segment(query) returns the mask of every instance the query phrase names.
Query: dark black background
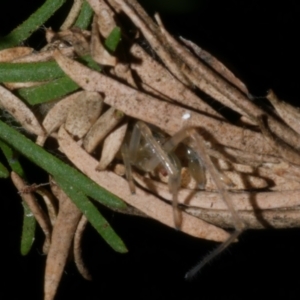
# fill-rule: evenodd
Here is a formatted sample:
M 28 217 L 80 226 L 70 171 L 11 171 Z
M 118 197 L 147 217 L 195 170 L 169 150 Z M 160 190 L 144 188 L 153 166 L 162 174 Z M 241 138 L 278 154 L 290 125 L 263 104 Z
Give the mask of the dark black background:
M 109 211 L 104 211 L 111 224 L 123 239 L 129 250 L 128 254 L 117 254 L 105 244 L 92 228 L 88 228 L 84 238 L 83 249 L 86 262 L 94 277 L 94 281 L 86 282 L 79 276 L 72 263 L 68 265 L 56 299 L 85 299 L 89 300 L 114 298 L 147 299 L 254 299 L 270 298 L 277 299 L 298 299 L 300 295 L 300 253 L 299 230 L 279 230 L 247 231 L 240 238 L 240 242 L 231 247 L 210 265 L 192 282 L 186 282 L 183 277 L 186 271 L 205 254 L 216 247 L 215 243 L 194 239 L 163 226 L 155 221 L 116 214 Z M 300 7 L 299 1 L 274 2 L 270 7 L 265 1 L 212 1 L 205 1 L 191 12 L 183 14 L 173 14 L 163 13 L 162 18 L 167 28 L 175 35 L 181 35 L 194 41 L 218 57 L 246 82 L 252 95 L 263 96 L 269 88 L 273 88 L 280 97 L 299 106 L 298 77 L 298 69 L 300 65 L 298 40 Z M 42 299 L 42 286 L 45 257 L 41 253 L 42 235 L 38 229 L 37 239 L 30 254 L 26 257 L 21 257 L 18 251 L 21 230 L 22 212 L 19 198 L 15 190 L 8 181 L 1 180 L 1 241 L 0 245 L 2 277 L 0 287 L 0 299 Z M 5 6 L 0 5 L 0 34 L 5 35 L 45 1 L 12 1 L 1 1 Z M 47 180 L 32 165 L 24 161 L 33 181 L 43 182 Z M 29 43 L 39 44 L 43 34 L 42 28 Z M 47 26 L 55 26 L 60 20 L 56 17 L 48 22 Z

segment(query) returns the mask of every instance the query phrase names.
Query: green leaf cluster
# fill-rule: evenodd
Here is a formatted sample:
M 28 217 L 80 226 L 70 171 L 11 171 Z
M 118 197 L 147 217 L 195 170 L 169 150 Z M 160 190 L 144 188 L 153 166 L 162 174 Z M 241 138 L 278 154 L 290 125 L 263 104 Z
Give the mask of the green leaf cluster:
M 19 154 L 26 157 L 48 173 L 52 175 L 57 183 L 79 208 L 102 237 L 117 252 L 127 252 L 126 247 L 123 242 L 91 201 L 90 197 L 108 207 L 121 209 L 125 208 L 125 204 L 117 197 L 104 189 L 74 168 L 52 155 L 19 132 L 0 120 L 0 147 L 7 161 L 0 163 L 0 178 L 8 178 L 10 173 L 9 169 L 26 179 L 25 171 L 18 158 Z M 58 99 L 79 89 L 78 85 L 65 75 L 56 63 L 52 62 L 28 63 L 0 63 L 0 82 L 40 82 L 44 84 L 29 88 L 22 88 L 16 91 L 17 95 L 30 105 L 34 105 Z M 0 50 L 17 46 L 24 41 L 36 30 L 40 27 L 64 4 L 65 0 L 48 0 L 24 22 L 5 37 L 0 38 Z M 24 209 L 23 230 L 21 244 L 21 251 L 24 255 L 28 253 L 34 240 L 34 236 L 36 223 L 26 204 L 23 203 Z M 85 0 L 74 26 L 86 30 L 90 24 L 93 13 L 88 3 Z M 111 51 L 115 50 L 120 40 L 120 28 L 115 28 L 104 44 Z M 79 58 L 88 66 L 99 71 L 100 67 L 89 56 Z

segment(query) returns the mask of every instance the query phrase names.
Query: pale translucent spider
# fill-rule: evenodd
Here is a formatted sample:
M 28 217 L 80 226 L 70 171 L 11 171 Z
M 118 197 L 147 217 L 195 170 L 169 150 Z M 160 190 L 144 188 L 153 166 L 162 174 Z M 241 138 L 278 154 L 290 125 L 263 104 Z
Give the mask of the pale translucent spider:
M 168 174 L 168 185 L 173 198 L 172 204 L 173 208 L 174 223 L 176 228 L 180 230 L 180 214 L 178 208 L 178 193 L 181 183 L 181 163 L 177 156 L 173 152 L 180 142 L 187 138 L 188 131 L 184 130 L 181 131 L 166 141 L 162 141 L 166 138 L 158 134 L 154 137 L 149 127 L 144 122 L 138 121 L 134 126 L 129 142 L 125 142 L 122 147 L 122 154 L 126 170 L 126 175 L 129 182 L 130 189 L 133 194 L 135 192 L 135 188 L 131 168 L 131 164 L 143 171 L 147 172 L 151 172 L 160 164 Z M 205 170 L 201 158 L 191 148 L 186 148 L 186 151 L 188 163 L 188 168 L 192 176 L 201 188 L 205 183 Z

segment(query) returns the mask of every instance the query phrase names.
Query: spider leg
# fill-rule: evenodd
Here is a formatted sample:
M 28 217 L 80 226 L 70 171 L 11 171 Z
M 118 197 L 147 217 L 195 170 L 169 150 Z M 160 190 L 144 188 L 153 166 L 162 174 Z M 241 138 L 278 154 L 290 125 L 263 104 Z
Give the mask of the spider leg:
M 136 191 L 134 182 L 132 174 L 132 169 L 130 161 L 129 148 L 127 143 L 124 143 L 121 148 L 121 153 L 125 167 L 125 172 L 127 180 L 128 181 L 130 190 L 132 194 L 135 194 L 135 190 Z
M 153 136 L 150 129 L 144 122 L 138 121 L 135 126 L 132 135 L 129 148 L 129 154 L 134 160 L 130 160 L 136 164 L 139 162 L 134 162 L 135 157 L 136 157 L 141 136 L 144 138 L 151 153 L 150 159 L 144 160 L 138 164 L 140 168 L 144 170 L 149 172 L 153 170 L 157 167 L 160 162 L 164 168 L 165 168 L 169 176 L 169 180 L 168 183 L 171 194 L 172 192 L 172 197 L 173 215 L 175 228 L 179 230 L 181 222 L 180 212 L 178 208 L 178 192 L 180 185 L 181 178 L 180 175 L 180 169 L 174 160 L 170 156 L 166 150 L 159 144 Z
M 205 149 L 205 146 L 202 138 L 195 129 L 189 129 L 190 135 L 193 142 L 193 149 L 200 155 L 202 160 L 204 163 L 206 168 L 210 174 L 214 181 L 217 187 L 220 194 L 227 206 L 232 216 L 234 222 L 235 230 L 227 240 L 220 245 L 206 257 L 188 272 L 185 276 L 186 279 L 190 279 L 196 275 L 205 265 L 226 249 L 229 245 L 235 241 L 237 237 L 241 234 L 245 227 L 245 225 L 239 216 L 233 205 L 233 204 L 227 190 L 226 186 L 222 180 L 218 172 L 214 166 L 210 158 Z
M 188 164 L 189 164 L 188 168 L 193 178 L 195 179 L 198 184 L 199 188 L 203 189 L 206 183 L 205 170 L 204 164 L 201 158 L 192 148 L 188 147 L 187 148 L 187 152 Z M 168 153 L 173 150 L 178 146 L 178 144 L 185 140 L 185 139 L 190 137 L 190 129 L 184 128 L 171 137 L 163 146 L 163 149 Z
M 136 164 L 137 156 L 138 151 L 141 139 L 141 133 L 138 127 L 135 125 L 132 133 L 129 140 L 129 144 L 128 146 L 128 142 L 124 142 L 124 143 L 121 148 L 121 152 L 125 168 L 126 177 L 128 181 L 131 193 L 135 195 L 135 186 L 132 174 L 132 169 L 131 164 Z
M 163 145 L 163 149 L 167 152 L 169 152 L 176 148 L 178 144 L 187 138 L 190 138 L 190 145 L 193 151 L 193 152 L 190 158 L 192 165 L 190 171 L 195 174 L 193 175 L 201 181 L 202 162 L 210 174 L 216 185 L 220 194 L 227 206 L 232 216 L 234 223 L 235 231 L 231 234 L 229 238 L 213 251 L 186 274 L 185 278 L 189 279 L 195 276 L 204 266 L 218 255 L 237 239 L 244 229 L 245 225 L 239 216 L 235 209 L 228 193 L 226 184 L 227 180 L 223 175 L 219 173 L 213 164 L 208 154 L 203 140 L 200 134 L 193 128 L 184 128 L 178 132 Z
M 202 190 L 205 188 L 206 182 L 205 168 L 204 163 L 203 163 L 201 158 L 194 151 L 194 150 L 189 147 L 187 147 L 186 152 L 187 150 L 188 165 L 188 169 L 191 175 L 195 180 L 197 182 L 198 188 Z

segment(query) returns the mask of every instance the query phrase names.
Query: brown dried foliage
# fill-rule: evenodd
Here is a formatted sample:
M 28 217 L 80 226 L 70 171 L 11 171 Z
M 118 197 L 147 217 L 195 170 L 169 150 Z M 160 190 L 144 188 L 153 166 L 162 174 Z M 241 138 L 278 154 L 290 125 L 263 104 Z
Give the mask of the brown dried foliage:
M 135 180 L 139 185 L 134 196 L 130 191 L 119 164 L 115 159 L 123 142 L 128 125 L 134 120 L 140 120 L 156 126 L 167 134 L 172 135 L 185 128 L 196 128 L 206 141 L 204 147 L 217 169 L 232 184 L 225 189 L 235 212 L 248 228 L 263 228 L 268 225 L 277 228 L 298 227 L 300 223 L 299 197 L 300 185 L 300 161 L 299 148 L 300 142 L 299 111 L 278 99 L 272 90 L 267 97 L 274 107 L 274 112 L 266 112 L 248 99 L 248 91 L 245 85 L 214 57 L 190 41 L 182 39 L 178 41 L 167 32 L 158 16 L 155 23 L 135 0 L 89 0 L 95 14 L 91 33 L 83 33 L 91 38 L 80 47 L 80 40 L 73 36 L 76 46 L 94 55 L 96 61 L 106 66 L 105 73 L 96 72 L 75 61 L 73 47 L 59 51 L 48 45 L 42 52 L 32 54 L 32 49 L 23 47 L 0 53 L 0 61 L 40 61 L 55 59 L 62 69 L 84 90 L 60 100 L 49 111 L 41 124 L 30 109 L 7 89 L 0 87 L 1 100 L 0 105 L 7 110 L 29 131 L 38 136 L 37 141 L 42 146 L 49 135 L 57 138 L 61 150 L 75 166 L 97 183 L 118 196 L 135 209 L 173 228 L 172 206 L 165 202 L 173 200 L 167 185 L 159 180 L 140 173 L 134 173 Z M 71 201 L 58 187 L 52 184 L 52 192 L 57 197 L 59 206 L 58 213 L 52 208 L 51 221 L 34 199 L 33 191 L 23 192 L 27 185 L 13 172 L 12 178 L 22 197 L 28 204 L 46 235 L 45 250 L 48 254 L 45 279 L 45 300 L 50 300 L 54 298 L 74 238 L 74 256 L 78 268 L 85 278 L 91 279 L 80 257 L 80 241 L 86 221 Z M 203 190 L 197 190 L 191 178 L 179 191 L 178 200 L 182 209 L 181 231 L 197 237 L 219 241 L 227 239 L 229 234 L 220 227 L 234 227 L 235 221 L 216 185 L 215 180 L 207 173 L 207 182 Z M 160 62 L 145 52 L 135 39 L 123 34 L 122 53 L 110 54 L 103 45 L 103 41 L 116 23 L 121 12 L 126 14 L 136 27 L 137 35 L 143 35 L 159 58 Z M 196 88 L 240 114 L 242 125 L 232 124 L 196 95 Z M 87 103 L 84 98 L 100 94 L 99 100 L 94 101 L 88 114 L 88 107 L 83 120 L 77 112 Z M 69 128 L 85 127 L 83 134 Z M 73 23 L 76 6 L 68 22 Z M 102 153 L 93 152 L 102 144 Z M 100 163 L 89 153 L 97 153 Z M 103 102 L 105 113 L 101 115 Z M 58 36 L 65 36 L 62 31 Z M 77 137 L 76 142 L 71 135 Z

